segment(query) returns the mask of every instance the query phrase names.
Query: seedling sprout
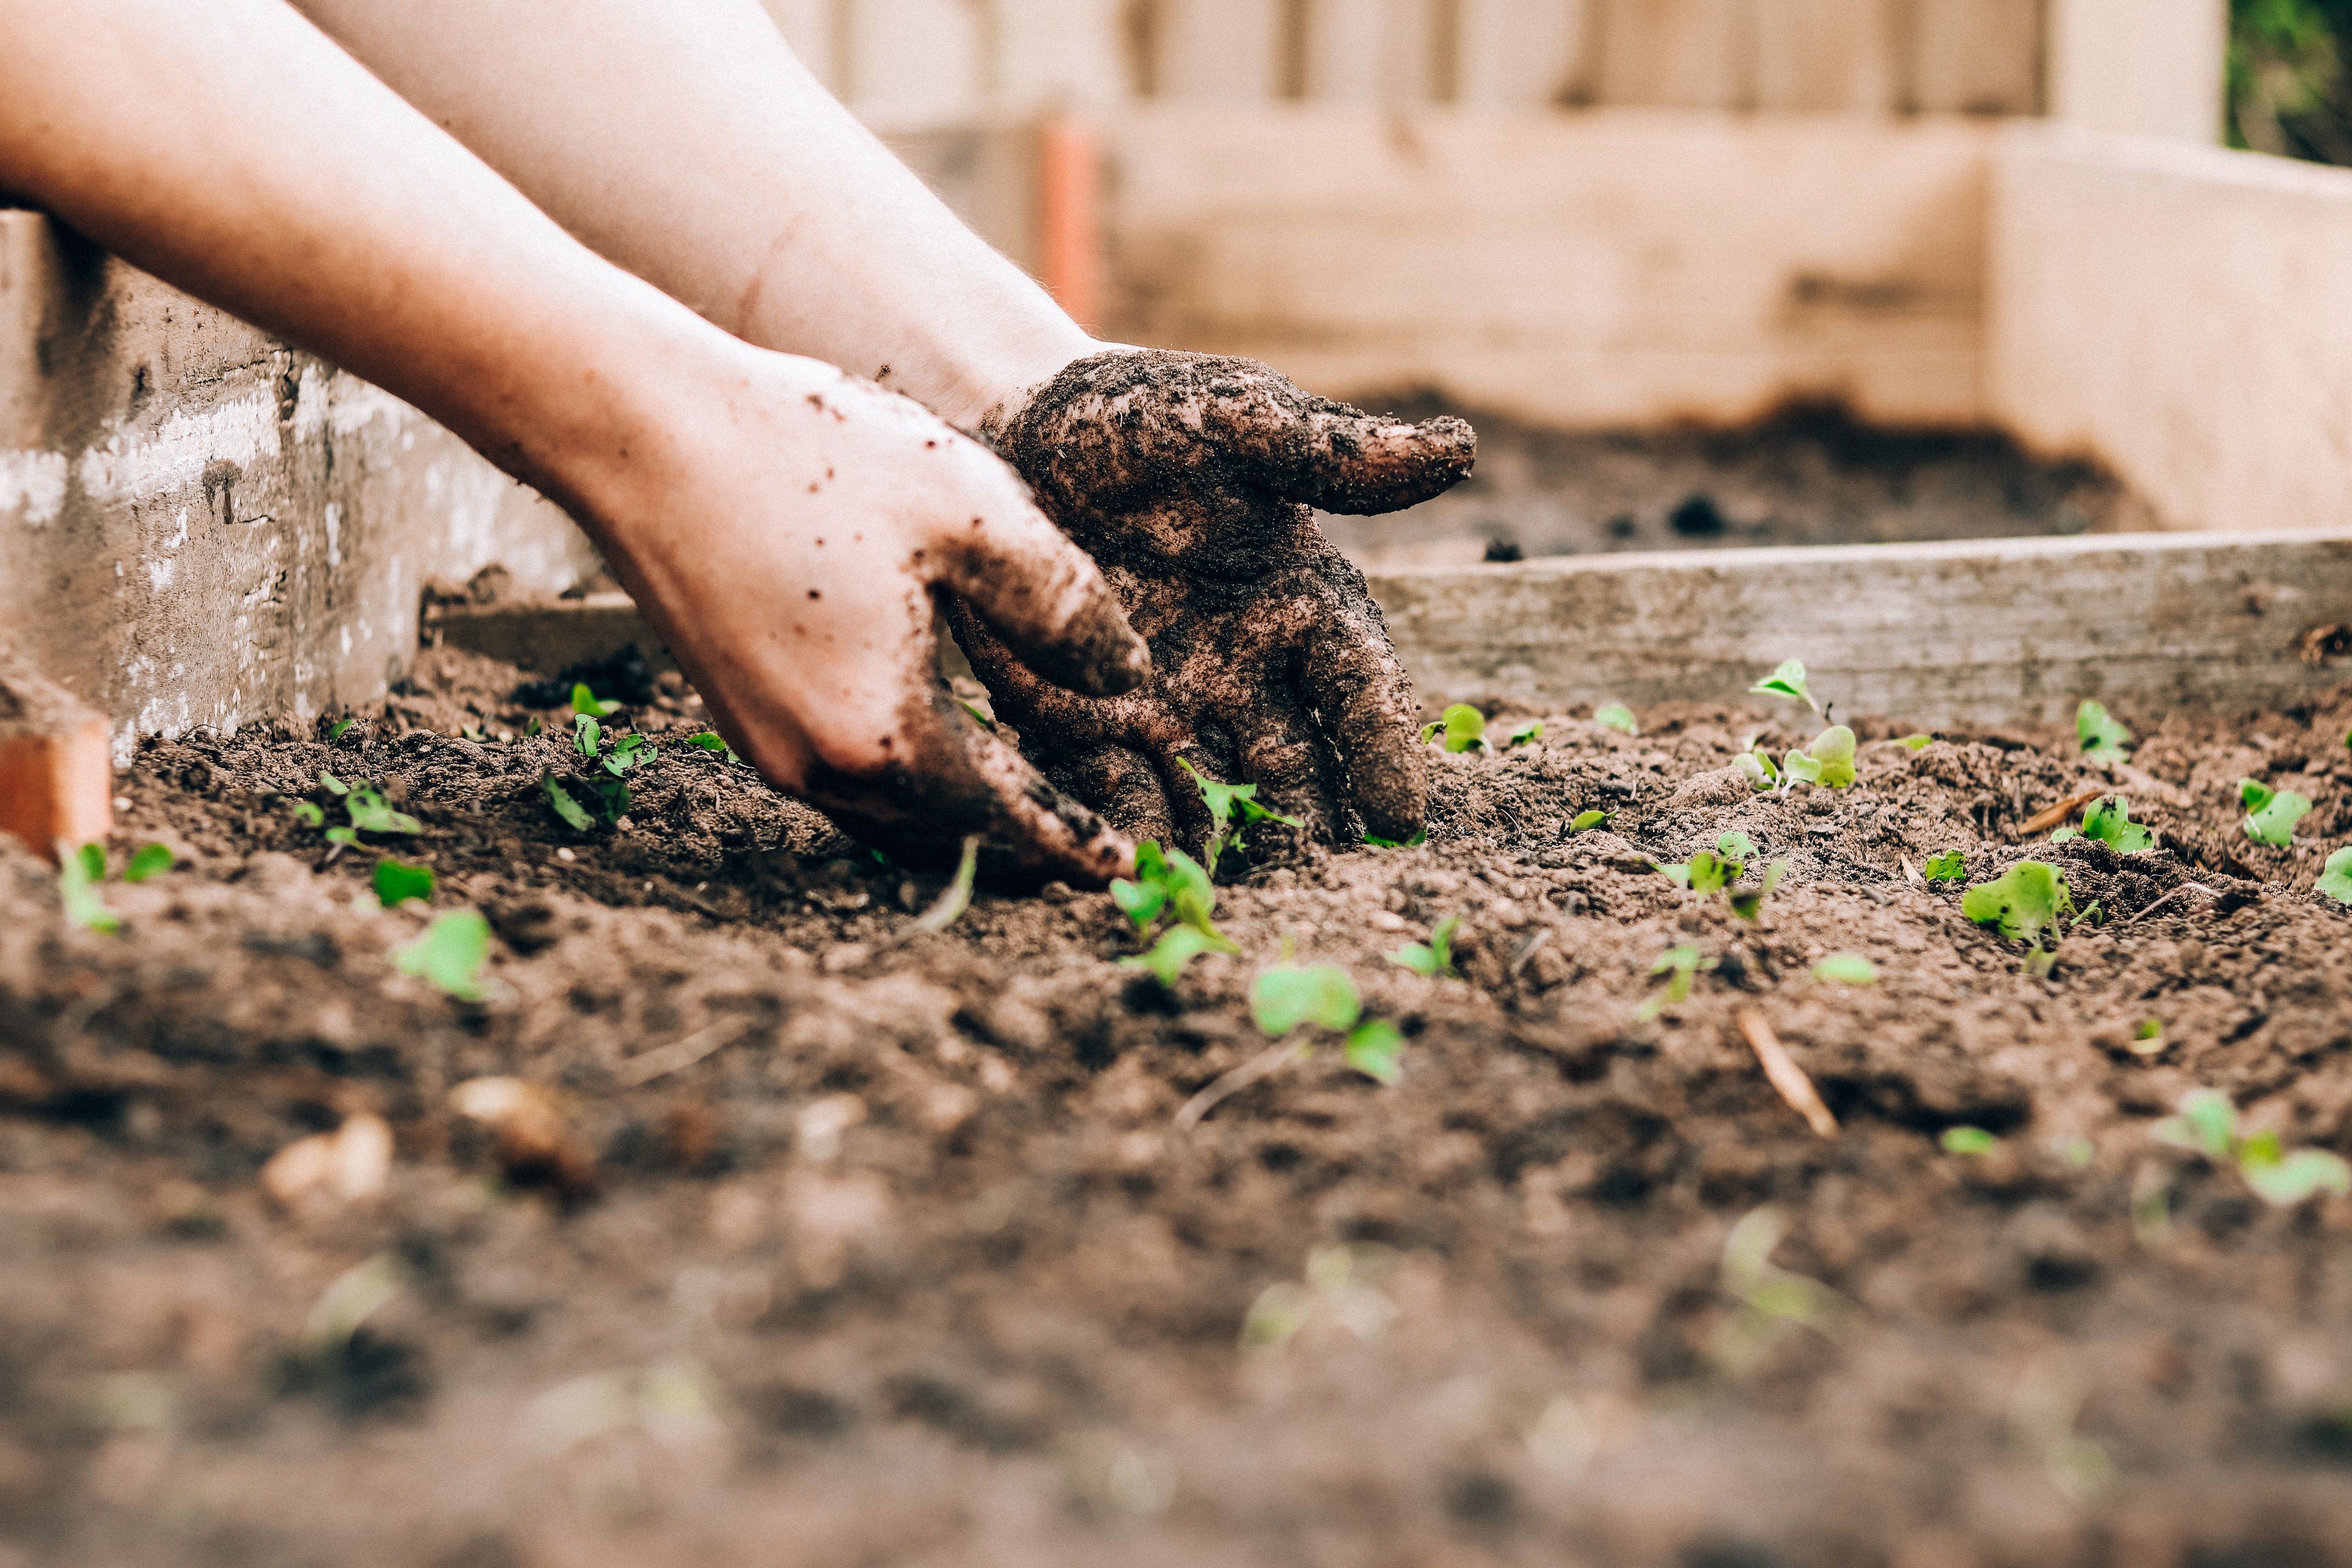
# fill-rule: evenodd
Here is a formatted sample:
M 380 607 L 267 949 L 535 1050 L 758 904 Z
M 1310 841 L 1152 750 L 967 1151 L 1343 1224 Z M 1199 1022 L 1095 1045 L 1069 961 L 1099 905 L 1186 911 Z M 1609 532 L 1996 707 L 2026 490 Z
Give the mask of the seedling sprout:
M 1782 787 L 1791 779 L 1839 791 L 1853 784 L 1857 777 L 1854 763 L 1857 742 L 1853 731 L 1839 724 L 1824 731 L 1804 750 L 1790 750 L 1781 762 Z
M 2161 1020 L 2151 1018 L 2143 1021 L 2136 1029 L 2133 1039 L 2128 1043 L 2128 1048 L 2135 1056 L 2150 1057 L 2161 1054 L 2168 1046 Z
M 2330 856 L 2315 885 L 2317 891 L 2340 902 L 2352 904 L 2352 846 L 2335 852 Z
M 1436 923 L 1426 943 L 1411 943 L 1390 955 L 1391 963 L 1428 977 L 1462 978 L 1453 961 L 1453 938 L 1460 924 L 1460 917 L 1454 914 Z
M 1274 812 L 1256 803 L 1257 784 L 1233 785 L 1217 783 L 1200 773 L 1188 761 L 1179 758 L 1179 765 L 1191 775 L 1201 791 L 1213 820 L 1213 834 L 1204 850 L 1207 869 L 1213 876 L 1224 848 L 1240 845 L 1242 835 L 1249 826 L 1265 820 L 1296 827 L 1304 826 L 1300 819 Z
M 2123 748 L 2132 740 L 2132 732 L 2111 716 L 2101 703 L 2085 699 L 2078 707 L 2076 724 L 2079 744 L 2083 753 L 2102 765 L 2119 764 L 2129 762 L 2129 753 Z
M 1937 853 L 1927 859 L 1925 869 L 1926 879 L 1930 882 L 1964 880 L 1967 875 L 1966 857 L 1958 850 Z
M 1782 662 L 1770 675 L 1760 679 L 1749 689 L 1751 694 L 1771 695 L 1804 702 L 1818 715 L 1822 710 L 1808 690 L 1806 668 L 1801 660 L 1791 658 Z
M 1308 1024 L 1342 1036 L 1344 1058 L 1349 1067 L 1384 1084 L 1393 1085 L 1401 1076 L 1399 1060 L 1404 1041 L 1395 1026 L 1384 1020 L 1362 1020 L 1360 999 L 1346 970 L 1332 964 L 1301 966 L 1286 962 L 1260 973 L 1252 986 L 1252 1016 L 1262 1033 L 1278 1041 Z
M 2118 795 L 2099 800 L 2086 810 L 2081 828 L 2061 827 L 2051 835 L 2052 843 L 2063 842 L 2077 837 L 2106 843 L 2117 852 L 2126 855 L 2144 852 L 2156 847 L 2156 836 L 2150 829 L 2129 821 L 2128 802 Z
M 1929 734 L 1920 733 L 1899 738 L 1897 743 L 1914 752 L 1923 751 L 1934 743 L 1935 737 Z
M 490 932 L 487 920 L 478 911 L 462 910 L 438 915 L 422 935 L 393 952 L 393 963 L 402 973 L 420 977 L 453 996 L 467 1001 L 481 1001 L 489 994 L 481 974 L 488 959 Z
M 2158 1142 L 2200 1153 L 2216 1163 L 2235 1163 L 2250 1187 L 2265 1201 L 2276 1206 L 2291 1206 L 2322 1192 L 2343 1195 L 2352 1194 L 2352 1165 L 2330 1152 L 2311 1148 L 2284 1152 L 2276 1131 L 2265 1131 L 2249 1136 L 2240 1133 L 2236 1110 L 2228 1095 L 2215 1089 L 2191 1091 L 2181 1102 L 2179 1113 L 2157 1123 L 2150 1132 Z
M 1737 766 L 1756 792 L 1764 794 L 1782 786 L 1782 773 L 1770 755 L 1759 746 L 1739 755 L 1736 760 Z
M 1427 829 L 1423 828 L 1411 838 L 1402 841 L 1389 839 L 1368 834 L 1364 837 L 1363 841 L 1368 847 L 1391 849 L 1404 847 L 1419 847 L 1427 842 Z
M 1171 987 L 1192 960 L 1206 952 L 1239 953 L 1239 947 L 1217 931 L 1213 922 L 1214 891 L 1207 870 L 1180 849 L 1163 850 L 1157 841 L 1146 840 L 1138 848 L 1136 879 L 1114 881 L 1109 891 L 1115 904 L 1134 924 L 1139 937 L 1148 935 L 1162 915 L 1172 915 L 1179 923 L 1162 934 L 1149 953 L 1121 959 L 1121 965 L 1145 969 Z
M 394 858 L 385 858 L 379 860 L 373 872 L 373 886 L 382 906 L 388 909 L 396 907 L 410 898 L 429 902 L 435 893 L 436 875 L 429 866 L 405 864 Z
M 1572 836 L 1583 833 L 1601 826 L 1608 820 L 1609 813 L 1596 809 L 1591 809 L 1580 813 L 1571 820 L 1569 826 L 1569 832 Z
M 1848 953 L 1835 953 L 1825 958 L 1814 967 L 1813 975 L 1823 982 L 1853 986 L 1868 986 L 1877 984 L 1880 973 L 1872 962 L 1859 955 Z
M 1424 745 L 1442 734 L 1443 750 L 1450 753 L 1460 753 L 1477 749 L 1488 749 L 1488 743 L 1483 739 L 1486 721 L 1483 712 L 1473 705 L 1456 703 L 1444 710 L 1440 720 L 1423 728 L 1420 737 Z
M 2016 863 L 1999 879 L 1967 889 L 1962 901 L 1962 913 L 1978 924 L 1995 924 L 2004 938 L 2038 944 L 2043 931 L 2054 930 L 2060 918 L 2075 914 L 2071 893 L 2058 868 L 2042 862 L 2026 860 Z
M 1769 1352 L 1791 1326 L 1803 1326 L 1833 1340 L 1840 1338 L 1855 1308 L 1848 1299 L 1818 1281 L 1772 1265 L 1769 1258 L 1785 1235 L 1785 1222 L 1779 1211 L 1767 1205 L 1743 1217 L 1727 1238 L 1721 1270 L 1721 1289 L 1741 1310 L 1718 1331 L 1713 1349 L 1717 1362 L 1730 1374 L 1739 1376 Z
M 1717 960 L 1706 958 L 1696 946 L 1683 945 L 1669 949 L 1651 966 L 1650 976 L 1669 975 L 1666 989 L 1643 1003 L 1635 1015 L 1642 1022 L 1654 1021 L 1668 1008 L 1688 1001 L 1696 973 L 1716 968 Z
M 949 886 L 932 906 L 912 922 L 912 930 L 932 932 L 945 931 L 969 909 L 975 885 L 980 836 L 972 835 L 965 837 L 956 872 Z
M 139 883 L 171 869 L 175 857 L 167 847 L 158 843 L 151 843 L 142 847 L 131 855 L 122 873 L 122 879 L 129 883 Z
M 1941 1136 L 1940 1144 L 1948 1153 L 1959 1156 L 1983 1156 L 1992 1154 L 1999 1147 L 1999 1140 L 1991 1133 L 1980 1128 L 1970 1126 L 1955 1126 L 1946 1130 Z
M 684 743 L 711 752 L 723 754 L 724 761 L 730 763 L 738 763 L 741 760 L 728 742 L 714 731 L 706 731 L 688 738 Z
M 571 691 L 571 706 L 576 716 L 600 718 L 608 716 L 618 710 L 624 705 L 617 701 L 599 700 L 586 683 L 575 683 Z
M 1530 743 L 1541 738 L 1546 731 L 1541 721 L 1527 721 L 1512 728 L 1507 738 L 1507 749 Z
M 1751 921 L 1759 920 L 1764 904 L 1784 877 L 1789 868 L 1789 862 L 1781 859 L 1763 868 L 1759 886 L 1748 889 L 1733 888 L 1727 892 L 1727 900 L 1735 916 Z
M 120 931 L 121 919 L 107 907 L 99 889 L 105 877 L 105 856 L 103 847 L 94 843 L 82 846 L 78 851 L 60 842 L 58 849 L 60 867 L 59 886 L 64 915 L 71 925 L 103 934 L 112 934 Z
M 1639 731 L 1635 717 L 1630 709 L 1622 704 L 1612 703 L 1598 709 L 1593 715 L 1593 722 L 1601 727 L 1618 731 L 1628 735 L 1638 735 Z
M 2240 800 L 2250 811 L 2242 825 L 2246 836 L 2258 842 L 2281 848 L 2292 846 L 2294 826 L 2312 810 L 2312 803 L 2299 793 L 2275 791 L 2260 781 L 2249 778 L 2240 781 Z

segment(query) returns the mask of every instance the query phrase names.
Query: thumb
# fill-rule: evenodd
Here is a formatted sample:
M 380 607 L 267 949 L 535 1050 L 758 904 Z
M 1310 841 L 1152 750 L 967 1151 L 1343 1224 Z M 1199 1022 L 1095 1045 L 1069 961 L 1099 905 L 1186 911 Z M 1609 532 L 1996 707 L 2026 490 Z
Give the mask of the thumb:
M 1026 666 L 1059 686 L 1088 695 L 1110 696 L 1138 689 L 1150 677 L 1151 656 L 1094 562 L 1032 505 L 1023 502 L 948 530 L 936 555 L 935 579 L 966 602 Z
M 1475 463 L 1476 436 L 1471 426 L 1457 417 L 1439 416 L 1417 425 L 1390 417 L 1367 415 L 1348 405 L 1302 395 L 1300 410 L 1287 429 L 1268 433 L 1266 463 L 1270 485 L 1286 499 L 1341 515 L 1370 515 L 1402 510 L 1431 499 L 1469 477 Z

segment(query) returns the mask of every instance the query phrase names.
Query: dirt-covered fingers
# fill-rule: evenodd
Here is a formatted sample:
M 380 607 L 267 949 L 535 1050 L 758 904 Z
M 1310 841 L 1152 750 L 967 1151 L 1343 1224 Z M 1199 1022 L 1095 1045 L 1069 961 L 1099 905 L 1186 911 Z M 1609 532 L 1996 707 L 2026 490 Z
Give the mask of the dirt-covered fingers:
M 1410 678 L 1388 640 L 1379 610 L 1359 588 L 1353 594 L 1334 596 L 1328 619 L 1309 643 L 1302 670 L 1305 701 L 1321 715 L 1325 731 L 1345 774 L 1345 795 L 1372 836 L 1397 841 L 1411 839 L 1424 827 L 1428 789 L 1427 764 L 1414 728 L 1418 711 Z
M 948 519 L 923 550 L 925 576 L 955 595 L 1023 664 L 1058 685 L 1097 696 L 1134 690 L 1150 677 L 1150 655 L 1093 560 L 1025 500 L 1009 500 L 986 515 Z
M 1239 782 L 1257 785 L 1256 803 L 1270 811 L 1297 819 L 1297 835 L 1307 841 L 1337 839 L 1346 817 L 1332 795 L 1328 772 L 1328 748 L 1315 735 L 1310 719 L 1271 692 L 1236 723 Z M 1247 831 L 1251 843 L 1258 844 L 1285 830 L 1278 825 L 1263 824 Z
M 1094 887 L 1132 869 L 1133 844 L 1090 810 L 1047 782 L 1013 750 L 978 725 L 944 692 L 911 699 L 900 727 L 908 753 L 870 770 L 853 772 L 819 761 L 805 782 L 804 794 L 852 834 L 910 865 L 951 865 L 965 836 L 980 835 L 993 864 L 1033 881 L 1058 878 Z

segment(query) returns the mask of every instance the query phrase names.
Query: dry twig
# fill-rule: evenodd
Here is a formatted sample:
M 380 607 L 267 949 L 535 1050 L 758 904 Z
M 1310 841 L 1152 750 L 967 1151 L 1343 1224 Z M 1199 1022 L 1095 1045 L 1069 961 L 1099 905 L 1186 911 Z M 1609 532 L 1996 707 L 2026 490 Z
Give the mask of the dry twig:
M 1769 1080 L 1784 1100 L 1803 1116 L 1815 1133 L 1823 1138 L 1835 1137 L 1839 1125 L 1807 1074 L 1790 1058 L 1762 1015 L 1752 1009 L 1743 1009 L 1737 1017 L 1740 1030 L 1759 1058 Z
M 2113 792 L 2105 785 L 2071 795 L 2023 821 L 2012 837 L 2022 837 L 2051 830 L 2067 823 L 2078 810 Z
M 1224 1100 L 1297 1060 L 1303 1059 L 1309 1047 L 1286 1040 L 1267 1048 L 1246 1063 L 1220 1076 L 1195 1094 L 1175 1114 L 1172 1124 L 1178 1131 L 1189 1131 Z

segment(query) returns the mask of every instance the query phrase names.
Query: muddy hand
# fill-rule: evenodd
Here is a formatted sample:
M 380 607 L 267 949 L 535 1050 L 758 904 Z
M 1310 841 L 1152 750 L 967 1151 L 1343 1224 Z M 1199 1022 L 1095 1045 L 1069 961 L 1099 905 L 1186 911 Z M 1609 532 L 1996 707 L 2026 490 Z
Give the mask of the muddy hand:
M 813 802 L 856 836 L 911 864 L 951 863 L 965 835 L 982 835 L 998 868 L 1097 884 L 1129 868 L 1133 847 L 1090 811 L 1059 793 L 951 700 L 936 673 L 940 605 L 951 597 L 1024 661 L 1042 689 L 1072 689 L 1102 697 L 1134 689 L 1149 675 L 1148 655 L 1095 565 L 1034 507 L 1018 479 L 993 455 L 910 401 L 812 362 L 745 351 L 748 374 L 702 392 L 699 418 L 681 424 L 625 498 L 593 508 L 608 556 L 711 708 L 722 733 L 773 783 Z
M 1262 802 L 1304 819 L 1317 837 L 1352 842 L 1360 832 L 1402 840 L 1421 831 L 1428 791 L 1412 688 L 1360 573 L 1338 553 L 1313 521 L 1312 509 L 1362 515 L 1402 510 L 1442 492 L 1472 471 L 1475 434 L 1459 419 L 1405 425 L 1311 396 L 1256 362 L 1152 351 L 1115 351 L 1078 361 L 984 432 L 1034 488 L 1045 510 L 1097 561 L 1151 651 L 1155 677 L 1141 689 L 1108 698 L 1080 696 L 1038 679 L 992 629 L 959 612 L 955 629 L 998 708 L 1050 778 L 1130 834 L 1198 845 L 1209 833 L 1209 816 L 1180 759 L 1224 782 L 1258 784 Z

